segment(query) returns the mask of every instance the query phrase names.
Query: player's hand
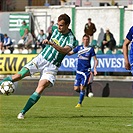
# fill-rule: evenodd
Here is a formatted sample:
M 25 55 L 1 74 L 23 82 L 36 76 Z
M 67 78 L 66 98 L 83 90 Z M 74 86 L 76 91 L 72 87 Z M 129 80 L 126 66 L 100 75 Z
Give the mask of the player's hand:
M 48 44 L 49 40 L 48 42 L 48 39 L 46 39 L 42 41 L 42 44 Z
M 46 38 L 44 41 L 43 39 L 43 44 L 48 44 L 52 46 L 53 44 L 54 46 L 54 43 L 50 41 L 49 42 Z
M 129 62 L 125 62 L 125 68 L 126 70 L 130 70 L 130 63 Z
M 96 77 L 97 73 L 97 70 L 95 68 L 94 70 L 94 74 Z

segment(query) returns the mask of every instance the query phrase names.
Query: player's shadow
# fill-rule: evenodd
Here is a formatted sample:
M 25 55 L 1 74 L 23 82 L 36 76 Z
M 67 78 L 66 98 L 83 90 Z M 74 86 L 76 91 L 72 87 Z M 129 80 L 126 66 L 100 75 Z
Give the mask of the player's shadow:
M 108 84 L 107 82 L 104 88 L 103 87 L 102 97 L 108 97 L 110 94 L 109 82 Z

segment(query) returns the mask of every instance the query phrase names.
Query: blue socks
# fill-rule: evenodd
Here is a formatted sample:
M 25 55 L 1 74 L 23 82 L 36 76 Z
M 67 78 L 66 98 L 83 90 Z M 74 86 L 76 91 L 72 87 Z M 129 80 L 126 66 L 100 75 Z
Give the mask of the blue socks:
M 84 98 L 85 94 L 85 90 L 81 90 L 80 92 L 80 95 L 79 102 L 77 103 L 82 104 L 82 102 Z
M 25 106 L 21 112 L 21 113 L 25 114 L 35 103 L 39 100 L 40 96 L 37 92 L 34 92 L 30 97 Z

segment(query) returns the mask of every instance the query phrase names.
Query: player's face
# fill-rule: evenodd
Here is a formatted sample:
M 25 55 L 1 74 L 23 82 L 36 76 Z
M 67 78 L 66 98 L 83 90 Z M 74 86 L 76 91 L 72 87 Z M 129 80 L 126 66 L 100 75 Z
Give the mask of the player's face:
M 85 36 L 83 39 L 83 42 L 84 46 L 88 46 L 89 44 L 89 38 Z
M 64 20 L 60 20 L 62 21 L 58 21 L 57 25 L 58 23 L 58 31 L 62 33 L 62 34 L 66 33 L 67 29 L 68 31 L 68 27 L 69 25 L 68 24 L 66 25 Z

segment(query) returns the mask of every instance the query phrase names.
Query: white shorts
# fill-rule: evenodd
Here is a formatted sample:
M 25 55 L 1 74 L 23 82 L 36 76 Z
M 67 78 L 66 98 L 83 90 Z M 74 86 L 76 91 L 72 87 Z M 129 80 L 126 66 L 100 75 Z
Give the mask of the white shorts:
M 45 59 L 43 58 L 41 54 L 38 55 L 32 60 L 27 64 L 23 67 L 25 67 L 29 69 L 31 75 L 33 75 L 35 73 L 40 73 L 40 80 L 46 79 L 50 81 L 51 83 L 51 85 L 49 87 L 53 86 L 55 82 L 57 73 L 58 71 L 58 67 L 52 64 Z

